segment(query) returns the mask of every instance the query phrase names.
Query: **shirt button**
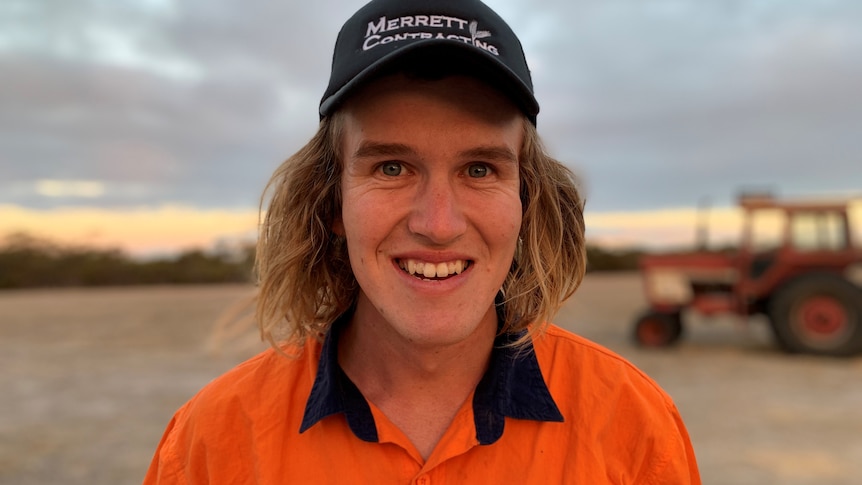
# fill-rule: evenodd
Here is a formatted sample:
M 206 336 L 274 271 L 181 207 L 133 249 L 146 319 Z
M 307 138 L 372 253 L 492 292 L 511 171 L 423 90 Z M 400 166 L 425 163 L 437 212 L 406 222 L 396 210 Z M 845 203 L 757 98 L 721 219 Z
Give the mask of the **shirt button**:
M 422 475 L 416 480 L 417 485 L 430 485 L 430 478 L 426 475 Z

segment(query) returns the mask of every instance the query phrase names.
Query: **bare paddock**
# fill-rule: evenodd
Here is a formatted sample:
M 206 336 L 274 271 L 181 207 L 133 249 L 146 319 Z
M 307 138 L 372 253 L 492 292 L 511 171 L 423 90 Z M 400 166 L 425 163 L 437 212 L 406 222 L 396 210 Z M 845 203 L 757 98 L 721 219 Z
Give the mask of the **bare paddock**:
M 141 480 L 163 430 L 174 410 L 209 380 L 261 349 L 250 329 L 232 336 L 230 328 L 215 326 L 220 316 L 233 309 L 253 292 L 246 286 L 198 286 L 188 287 L 0 291 L 0 484 L 137 484 Z M 636 275 L 590 275 L 579 292 L 558 316 L 557 323 L 621 353 L 653 377 L 673 396 L 690 430 L 705 484 L 848 485 L 862 483 L 862 358 L 840 360 L 786 355 L 775 350 L 764 321 L 745 323 L 730 319 L 691 322 L 681 345 L 668 351 L 643 351 L 630 344 L 631 321 L 644 305 Z

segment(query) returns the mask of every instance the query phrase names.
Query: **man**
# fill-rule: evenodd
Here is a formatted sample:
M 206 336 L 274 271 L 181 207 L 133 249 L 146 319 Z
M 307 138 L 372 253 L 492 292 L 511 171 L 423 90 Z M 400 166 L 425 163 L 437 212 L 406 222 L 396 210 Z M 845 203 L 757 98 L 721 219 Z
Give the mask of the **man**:
M 348 20 L 337 39 L 330 83 L 320 105 L 321 126 L 316 136 L 277 170 L 269 185 L 272 195 L 260 236 L 258 322 L 273 347 L 211 383 L 176 413 L 161 442 L 144 483 L 585 483 L 676 484 L 699 483 L 693 451 L 676 407 L 656 384 L 616 354 L 546 323 L 579 285 L 585 269 L 582 204 L 570 171 L 544 153 L 535 128 L 538 107 L 519 40 L 501 18 L 478 0 L 405 1 L 374 0 Z

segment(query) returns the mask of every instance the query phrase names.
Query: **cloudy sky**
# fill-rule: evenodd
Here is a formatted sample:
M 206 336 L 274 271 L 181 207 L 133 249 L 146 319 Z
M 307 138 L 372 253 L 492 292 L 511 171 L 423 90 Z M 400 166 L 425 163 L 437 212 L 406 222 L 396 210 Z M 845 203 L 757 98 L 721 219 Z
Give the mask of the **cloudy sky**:
M 18 229 L 146 250 L 253 233 L 259 195 L 272 170 L 310 137 L 317 125 L 317 105 L 326 83 L 334 38 L 343 21 L 365 1 L 319 0 L 312 2 L 260 0 L 3 0 L 0 11 L 0 234 Z M 843 0 L 488 0 L 522 38 L 542 110 L 537 124 L 551 152 L 581 175 L 586 192 L 588 217 L 594 237 L 632 242 L 673 236 L 655 231 L 661 215 L 678 217 L 705 200 L 718 209 L 732 205 L 739 190 L 768 188 L 784 195 L 862 194 L 862 1 Z M 676 236 L 693 234 L 686 219 Z

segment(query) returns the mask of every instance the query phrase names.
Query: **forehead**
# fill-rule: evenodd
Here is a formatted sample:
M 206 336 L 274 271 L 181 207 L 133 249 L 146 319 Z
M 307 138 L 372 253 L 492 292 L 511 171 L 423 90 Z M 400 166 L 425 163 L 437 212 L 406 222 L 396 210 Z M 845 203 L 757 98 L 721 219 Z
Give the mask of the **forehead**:
M 507 98 L 491 87 L 473 78 L 461 76 L 451 76 L 433 80 L 413 78 L 400 74 L 382 78 L 366 87 L 346 103 L 341 112 L 342 126 L 339 150 L 342 161 L 346 162 L 368 152 L 368 147 L 398 147 L 399 153 L 429 160 L 459 158 L 480 149 L 484 153 L 508 153 L 507 158 L 517 164 L 523 141 L 525 118 L 518 108 Z

